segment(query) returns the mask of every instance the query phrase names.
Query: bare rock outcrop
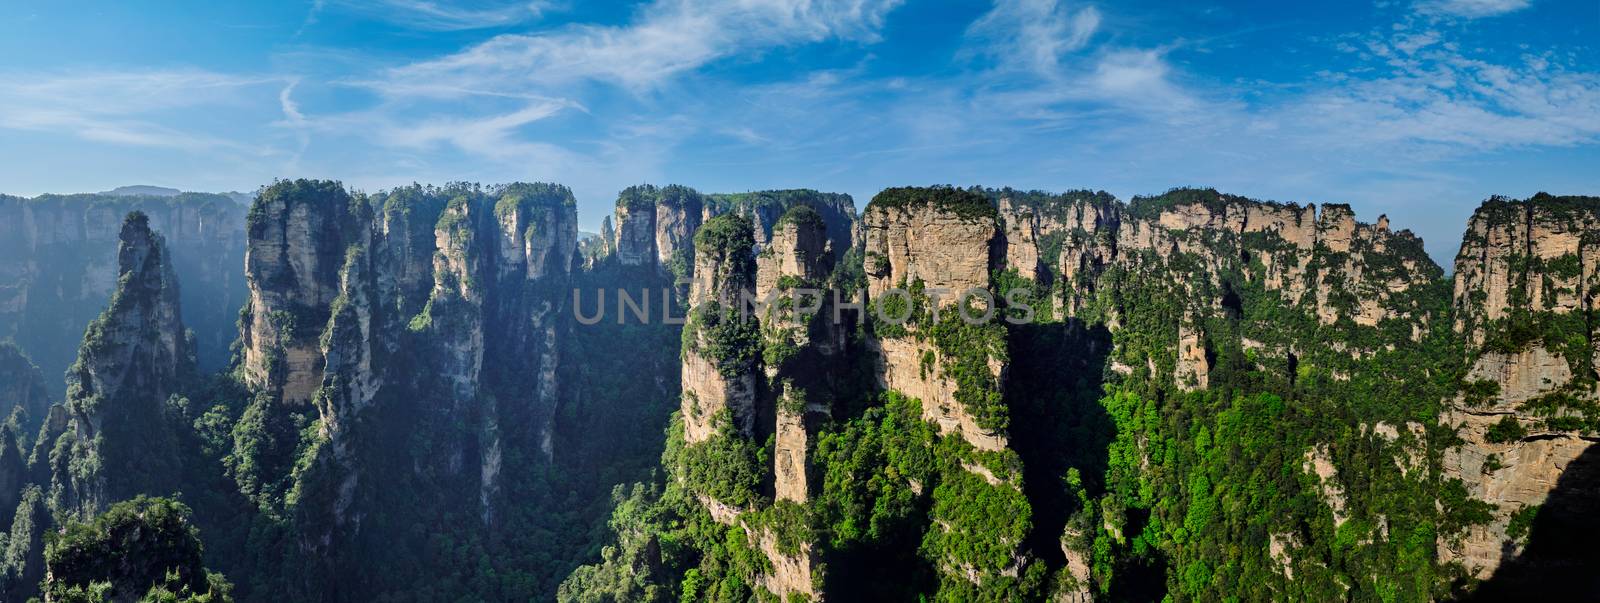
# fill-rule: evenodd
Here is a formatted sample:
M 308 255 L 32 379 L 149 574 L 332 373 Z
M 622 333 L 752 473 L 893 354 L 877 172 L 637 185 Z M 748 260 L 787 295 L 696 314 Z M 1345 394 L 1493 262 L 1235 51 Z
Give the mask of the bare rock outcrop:
M 245 315 L 241 317 L 242 374 L 249 384 L 272 392 L 287 404 L 307 405 L 322 382 L 323 360 L 318 339 L 328 317 L 328 309 L 339 293 L 338 271 L 342 267 L 348 237 L 361 231 L 360 219 L 351 213 L 352 200 L 338 183 L 303 181 L 286 182 L 263 190 L 252 208 L 247 225 L 248 238 L 245 259 L 249 298 Z
M 1456 263 L 1454 303 L 1456 331 L 1466 335 L 1471 345 L 1483 345 L 1495 322 L 1512 317 L 1517 312 L 1547 312 L 1560 315 L 1594 307 L 1596 274 L 1600 267 L 1600 215 L 1596 214 L 1593 198 L 1548 196 L 1542 193 L 1524 202 L 1495 197 L 1482 205 L 1469 222 Z
M 1177 347 L 1178 353 L 1175 377 L 1179 390 L 1192 391 L 1208 388 L 1211 363 L 1203 336 L 1199 331 L 1192 318 L 1179 324 Z
M 876 352 L 880 385 L 921 400 L 925 418 L 938 424 L 942 433 L 956 433 L 981 450 L 1001 450 L 1007 445 L 1003 431 L 988 424 L 961 400 L 963 393 L 948 369 L 949 363 L 965 361 L 919 332 L 923 327 L 900 320 L 887 309 L 892 298 L 900 298 L 903 305 L 912 306 L 914 291 L 920 284 L 931 310 L 927 320 L 957 321 L 958 305 L 969 292 L 989 290 L 991 270 L 1003 260 L 994 254 L 1002 238 L 995 208 L 980 194 L 959 189 L 937 188 L 929 189 L 889 189 L 878 195 L 864 213 L 868 298 L 883 315 L 878 339 L 870 344 Z M 1004 381 L 1003 350 L 974 349 L 961 351 L 984 355 L 981 361 L 997 390 Z M 979 298 L 972 301 L 982 308 L 986 302 Z M 968 399 L 984 396 L 974 392 Z
M 787 553 L 780 548 L 778 537 L 768 530 L 762 529 L 753 534 L 757 548 L 767 557 L 772 569 L 761 576 L 761 582 L 764 587 L 782 600 L 789 600 L 792 595 L 801 595 L 810 601 L 820 601 L 824 598 L 817 592 L 813 575 L 815 568 L 815 561 L 812 556 L 812 545 L 808 542 L 800 543 L 795 551 Z
M 616 210 L 616 239 L 613 246 L 618 261 L 624 266 L 635 266 L 652 265 L 656 262 L 657 254 L 655 247 L 656 213 L 653 205 L 631 200 L 619 200 Z
M 77 361 L 68 374 L 68 393 L 65 405 L 67 425 L 54 447 L 68 458 L 52 457 L 52 507 L 86 518 L 115 502 L 142 493 L 163 493 L 177 482 L 179 470 L 175 436 L 165 422 L 162 406 L 195 375 L 194 341 L 181 320 L 178 284 L 162 237 L 150 229 L 148 217 L 136 211 L 125 218 L 118 240 L 118 285 L 105 312 L 87 328 Z
M 821 192 L 809 189 L 786 189 L 749 192 L 706 195 L 704 209 L 706 218 L 727 213 L 740 215 L 751 222 L 757 247 L 763 249 L 771 245 L 773 233 L 787 212 L 796 207 L 805 206 L 815 211 L 825 226 L 828 240 L 828 249 L 837 257 L 843 257 L 846 251 L 854 248 L 860 243 L 857 236 L 858 219 L 852 198 L 847 194 Z
M 1307 307 L 1323 325 L 1332 325 L 1345 318 L 1368 328 L 1389 319 L 1414 320 L 1424 329 L 1429 317 L 1415 304 L 1415 291 L 1431 285 L 1439 274 L 1422 249 L 1421 241 L 1408 231 L 1390 232 L 1385 216 L 1380 218 L 1381 225 L 1358 223 L 1348 205 L 1324 204 L 1319 215 L 1316 206 L 1257 201 L 1210 191 L 1179 190 L 1162 197 L 1135 200 L 1132 213 L 1139 220 L 1123 228 L 1117 240 L 1123 250 L 1148 250 L 1163 256 L 1184 254 L 1201 259 L 1210 279 L 1223 272 L 1227 266 L 1242 262 L 1249 277 L 1261 279 L 1267 289 L 1278 292 L 1287 305 Z M 1204 289 L 1209 283 L 1185 282 L 1189 291 Z
M 703 221 L 704 204 L 702 195 L 690 188 L 679 186 L 668 186 L 660 191 L 656 205 L 655 242 L 658 266 L 670 272 L 686 272 L 694 265 L 694 250 L 693 237 Z M 688 274 L 676 274 L 681 278 Z
M 1470 527 L 1460 538 L 1440 537 L 1440 560 L 1460 563 L 1473 575 L 1484 579 L 1505 566 L 1560 562 L 1548 559 L 1524 559 L 1528 542 L 1511 528 L 1517 517 L 1546 505 L 1575 464 L 1595 443 L 1593 420 L 1581 407 L 1596 400 L 1595 349 L 1599 338 L 1588 320 L 1575 317 L 1594 311 L 1600 283 L 1595 277 L 1600 260 L 1600 198 L 1539 196 L 1523 201 L 1493 198 L 1483 204 L 1470 221 L 1457 259 L 1454 280 L 1454 329 L 1466 340 L 1469 366 L 1461 394 L 1447 405 L 1440 422 L 1456 430 L 1463 443 L 1443 451 L 1443 468 L 1446 479 L 1460 479 L 1470 496 L 1494 505 L 1489 523 Z M 1554 515 L 1600 513 L 1600 495 L 1565 493 Z M 1561 338 L 1548 337 L 1553 328 L 1561 330 Z
M 768 243 L 756 257 L 757 273 L 754 293 L 758 299 L 764 299 L 779 288 L 780 281 L 787 277 L 798 283 L 808 283 L 815 288 L 822 285 L 833 265 L 833 259 L 829 250 L 825 224 L 818 213 L 808 206 L 797 206 L 784 215 L 775 226 Z
M 754 241 L 749 221 L 734 215 L 724 215 L 712 219 L 695 235 L 695 269 L 690 294 L 691 313 L 686 328 L 682 385 L 683 389 L 682 408 L 686 442 L 693 443 L 703 441 L 715 433 L 717 417 L 725 415 L 739 433 L 749 437 L 755 432 L 758 365 L 756 348 L 759 337 L 758 319 L 743 308 L 755 285 Z
M 959 293 L 988 287 L 994 246 L 999 236 L 993 210 L 965 209 L 958 211 L 931 204 L 875 204 L 869 205 L 863 217 L 865 236 L 865 257 L 869 299 L 882 299 L 889 289 L 903 288 L 915 281 L 922 281 L 929 292 L 939 292 L 938 305 L 945 306 L 956 304 Z M 967 208 L 980 201 L 967 200 Z
M 1001 196 L 998 206 L 999 215 L 1005 231 L 1003 239 L 1005 251 L 1004 267 L 1014 270 L 1021 276 L 1033 280 L 1038 279 L 1042 268 L 1039 235 L 1040 227 L 1038 213 L 1028 208 L 1021 207 L 1009 196 Z

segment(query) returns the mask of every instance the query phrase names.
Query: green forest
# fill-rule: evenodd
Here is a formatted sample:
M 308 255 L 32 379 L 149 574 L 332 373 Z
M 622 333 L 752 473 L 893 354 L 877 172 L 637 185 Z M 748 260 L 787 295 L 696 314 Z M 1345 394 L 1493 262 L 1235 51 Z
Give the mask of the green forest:
M 1596 552 L 1573 534 L 1594 534 L 1597 484 L 1596 303 L 1600 293 L 1600 197 L 1490 198 L 1472 219 L 1451 272 L 1434 263 L 1411 232 L 1359 221 L 1345 205 L 1298 206 L 1185 187 L 1124 203 L 1102 191 L 1049 192 L 950 186 L 887 188 L 858 211 L 850 196 L 804 189 L 708 195 L 682 185 L 623 189 L 599 237 L 580 234 L 573 191 L 552 183 L 414 185 L 367 194 L 333 181 L 285 180 L 266 185 L 237 215 L 238 237 L 219 256 L 243 266 L 235 282 L 198 281 L 194 246 L 171 241 L 149 200 L 122 206 L 112 250 L 117 278 L 95 317 L 78 319 L 76 358 L 58 384 L 34 361 L 57 353 L 19 331 L 0 347 L 0 507 L 0 599 L 55 601 L 1346 601 L 1501 600 L 1510 593 L 1571 598 L 1592 595 Z M 235 323 L 222 329 L 189 306 L 243 286 Z M 745 302 L 770 292 L 784 300 L 753 316 Z M 225 200 L 194 196 L 166 202 L 206 208 Z M 787 295 L 825 290 L 818 306 Z M 940 297 L 953 286 L 985 294 Z

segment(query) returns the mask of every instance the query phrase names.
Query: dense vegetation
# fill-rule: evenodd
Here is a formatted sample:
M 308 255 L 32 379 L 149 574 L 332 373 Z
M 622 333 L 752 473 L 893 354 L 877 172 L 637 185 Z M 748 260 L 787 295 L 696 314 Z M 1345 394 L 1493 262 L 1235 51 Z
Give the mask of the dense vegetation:
M 986 196 L 975 191 L 948 186 L 940 187 L 899 187 L 886 189 L 874 196 L 870 205 L 886 208 L 904 210 L 926 207 L 933 207 L 938 211 L 952 214 L 967 220 L 993 219 L 998 216 L 995 207 Z
M 167 499 L 139 497 L 116 504 L 87 523 L 71 523 L 60 533 L 48 534 L 44 554 L 48 575 L 43 587 L 45 596 L 54 601 L 87 603 L 134 600 L 186 603 L 221 603 L 231 601 L 231 586 L 222 575 L 207 571 L 203 566 L 200 533 L 190 522 L 190 510 L 182 504 Z
M 1453 398 L 1478 408 L 1498 399 L 1498 383 L 1466 378 L 1469 349 L 1454 321 L 1485 331 L 1480 352 L 1514 354 L 1539 344 L 1569 362 L 1572 384 L 1526 401 L 1488 427 L 1487 441 L 1507 445 L 1562 429 L 1591 435 L 1600 429 L 1588 311 L 1518 310 L 1491 320 L 1450 304 L 1450 283 L 1407 232 L 1353 238 L 1348 249 L 1296 246 L 1274 232 L 1158 228 L 1152 220 L 1181 205 L 1221 214 L 1287 207 L 1195 188 L 1135 199 L 1121 216 L 1153 231 L 1150 247 L 1122 244 L 1112 219 L 1089 230 L 1076 222 L 1083 207 L 1125 209 L 1106 193 L 941 187 L 885 189 L 869 209 L 928 210 L 1005 227 L 999 204 L 1066 226 L 1037 240 L 1042 267 L 997 266 L 986 276 L 995 301 L 1020 292 L 1033 308 L 1027 321 L 1010 301 L 935 309 L 918 274 L 900 284 L 910 295 L 877 298 L 839 325 L 781 304 L 759 324 L 717 298 L 688 307 L 682 278 L 693 270 L 716 290 L 750 288 L 773 228 L 789 225 L 825 230 L 834 263 L 823 278 L 781 277 L 775 288 L 831 287 L 857 299 L 876 260 L 838 229 L 837 197 L 806 190 L 704 195 L 683 186 L 631 186 L 616 201 L 623 210 L 711 208 L 692 245 L 664 266 L 624 266 L 610 252 L 616 233 L 543 280 L 526 278 L 528 255 L 497 244 L 547 241 L 546 226 L 576 203 L 567 188 L 548 184 L 418 186 L 362 195 L 332 182 L 282 181 L 264 190 L 246 225 L 258 237 L 277 227 L 267 206 L 338 208 L 317 238 L 320 278 L 339 291 L 331 305 L 283 309 L 267 317 L 282 349 L 310 342 L 328 366 L 310 401 L 276 396 L 292 359 L 269 354 L 267 386 L 253 382 L 242 365 L 208 377 L 185 372 L 108 397 L 95 361 L 120 351 L 114 312 L 148 292 L 126 278 L 106 315 L 86 329 L 67 402 L 51 411 L 13 411 L 0 430 L 0 598 L 81 601 L 376 600 L 805 601 L 811 592 L 842 600 L 1032 601 L 1053 600 L 1436 600 L 1462 595 L 1462 567 L 1439 562 L 1438 546 L 1495 511 L 1442 472 L 1441 452 L 1462 441 L 1439 417 Z M 681 361 L 700 355 L 720 378 L 754 382 L 755 408 L 693 415 Z M 950 404 L 885 389 L 876 349 L 890 340 L 915 348 L 923 380 L 945 379 Z M 683 324 L 629 319 L 614 291 L 661 293 Z M 1507 537 L 1523 543 L 1567 520 L 1558 509 L 1530 505 L 1513 513 Z M 1570 276 L 1581 269 L 1574 258 L 1516 258 L 1519 270 Z M 1063 254 L 1093 245 L 1115 248 L 1116 262 L 1062 267 Z M 581 326 L 572 320 L 575 288 L 588 315 L 600 289 L 608 320 Z M 23 355 L 0 347 L 0 375 L 32 375 Z M 1519 282 L 1508 293 L 1519 309 L 1552 283 Z M 1553 210 L 1578 216 L 1593 203 L 1549 198 Z M 1485 215 L 1525 211 L 1517 202 L 1490 200 Z M 961 317 L 992 311 L 997 320 L 971 325 Z M 801 466 L 784 472 L 784 454 L 798 450 Z M 779 481 L 802 479 L 799 497 Z M 687 435 L 703 419 L 710 435 Z

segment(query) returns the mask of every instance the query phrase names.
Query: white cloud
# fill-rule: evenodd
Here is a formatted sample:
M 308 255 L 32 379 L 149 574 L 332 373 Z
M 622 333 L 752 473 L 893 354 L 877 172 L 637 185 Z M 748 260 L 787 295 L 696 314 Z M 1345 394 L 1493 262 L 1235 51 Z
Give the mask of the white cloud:
M 978 53 L 987 56 L 1005 68 L 1027 70 L 1046 77 L 1057 77 L 1063 55 L 1083 49 L 1100 26 L 1101 14 L 1093 5 L 1074 11 L 1058 0 L 997 0 L 993 8 L 969 27 L 967 34 L 970 39 L 982 43 Z
M 632 23 L 622 26 L 573 25 L 549 32 L 501 35 L 451 56 L 392 69 L 378 80 L 364 83 L 389 95 L 418 94 L 444 98 L 478 95 L 518 96 L 583 81 L 598 81 L 637 90 L 648 89 L 719 59 L 803 43 L 834 39 L 874 40 L 885 16 L 901 0 L 722 0 L 706 2 L 683 0 L 658 0 L 639 9 Z
M 513 158 L 543 147 L 519 141 L 515 135 L 518 129 L 552 116 L 569 107 L 570 103 L 552 101 L 532 104 L 511 112 L 476 118 L 436 118 L 393 125 L 378 132 L 388 143 L 404 147 L 424 148 L 439 142 L 447 142 L 461 149 L 491 158 Z
M 331 0 L 335 9 L 413 29 L 429 31 L 451 31 L 513 26 L 537 19 L 553 6 L 549 0 L 536 1 L 438 2 L 431 0 Z M 316 0 L 310 22 L 314 23 L 316 13 L 327 9 L 326 0 Z
M 306 122 L 306 118 L 293 98 L 293 92 L 295 88 L 299 83 L 299 79 L 289 82 L 280 92 L 279 97 L 280 108 L 284 116 L 286 123 L 292 126 L 303 126 Z
M 1527 8 L 1531 4 L 1531 0 L 1419 0 L 1415 5 L 1418 12 L 1430 15 L 1447 16 L 1471 19 L 1502 15 Z
M 1384 69 L 1364 78 L 1342 80 L 1333 85 L 1314 88 L 1276 117 L 1328 145 L 1366 147 L 1403 144 L 1414 151 L 1451 154 L 1529 146 L 1566 146 L 1600 142 L 1600 73 L 1566 69 L 1547 57 L 1525 56 L 1517 63 L 1501 64 L 1467 56 L 1462 51 L 1442 45 L 1414 52 L 1401 59 L 1385 59 Z M 1396 46 L 1403 46 L 1410 37 L 1398 33 Z
M 1208 108 L 1208 103 L 1173 80 L 1176 74 L 1167 61 L 1168 48 L 1141 48 L 1094 42 L 1105 18 L 1095 6 L 1076 7 L 1061 0 L 995 0 L 993 8 L 967 28 L 964 55 L 989 58 L 993 65 L 975 76 L 965 77 L 948 85 L 974 90 L 975 103 L 987 109 L 998 109 L 1013 119 L 1045 127 L 1060 127 L 1102 112 L 1112 112 L 1129 119 L 1151 118 L 1170 122 L 1185 114 Z
M 1121 50 L 1106 54 L 1097 64 L 1093 78 L 1096 87 L 1110 94 L 1144 94 L 1169 86 L 1167 78 L 1170 69 L 1157 51 L 1145 51 Z
M 212 108 L 243 103 L 246 97 L 262 86 L 282 82 L 277 78 L 240 76 L 195 70 L 8 75 L 0 80 L 14 83 L 0 89 L 0 128 L 60 133 L 91 141 L 138 146 L 198 149 L 239 146 L 216 136 L 165 126 L 162 117 L 169 111 L 202 107 Z
M 306 127 L 333 136 L 368 139 L 391 155 L 405 155 L 424 165 L 443 148 L 485 160 L 476 162 L 483 171 L 555 178 L 587 193 L 658 174 L 676 146 L 694 137 L 741 145 L 758 145 L 769 139 L 766 124 L 690 118 L 699 96 L 722 98 L 723 81 L 699 80 L 694 89 L 668 95 L 652 95 L 718 61 L 754 57 L 771 50 L 830 40 L 874 42 L 885 18 L 902 0 L 654 0 L 636 9 L 627 24 L 612 26 L 573 24 L 537 33 L 503 34 L 440 58 L 375 71 L 371 77 L 340 82 L 377 92 L 380 101 L 366 109 L 322 116 L 308 115 Z M 598 128 L 574 137 L 572 124 L 586 119 L 588 100 L 602 105 L 605 112 L 582 124 Z M 563 131 L 558 139 L 540 132 Z M 617 88 L 631 93 L 617 97 Z

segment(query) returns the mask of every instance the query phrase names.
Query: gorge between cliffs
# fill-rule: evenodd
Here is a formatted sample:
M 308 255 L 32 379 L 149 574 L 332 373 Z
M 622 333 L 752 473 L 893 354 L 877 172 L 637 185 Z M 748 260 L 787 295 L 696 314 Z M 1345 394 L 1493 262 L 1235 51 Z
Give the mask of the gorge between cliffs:
M 0 464 L 0 600 L 91 601 L 1280 601 L 1583 600 L 1600 591 L 1600 196 L 1489 197 L 1471 217 L 1449 272 L 1425 254 L 1421 239 L 1383 216 L 1361 222 L 1347 205 L 1278 203 L 1188 187 L 1122 201 L 1105 192 L 939 187 L 886 188 L 859 209 L 851 196 L 803 189 L 714 194 L 679 185 L 627 187 L 597 233 L 581 233 L 574 193 L 554 183 L 416 185 L 366 194 L 325 180 L 282 180 L 243 200 L 215 194 L 0 197 Z M 652 295 L 652 311 L 631 311 L 618 292 Z M 828 293 L 802 305 L 795 291 Z M 743 298 L 778 300 L 750 311 Z

